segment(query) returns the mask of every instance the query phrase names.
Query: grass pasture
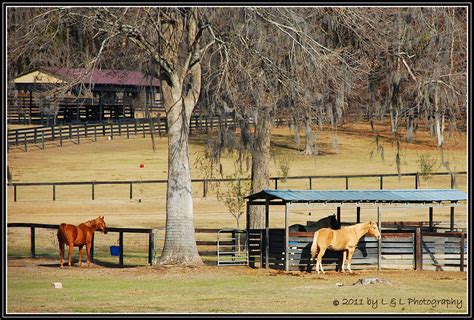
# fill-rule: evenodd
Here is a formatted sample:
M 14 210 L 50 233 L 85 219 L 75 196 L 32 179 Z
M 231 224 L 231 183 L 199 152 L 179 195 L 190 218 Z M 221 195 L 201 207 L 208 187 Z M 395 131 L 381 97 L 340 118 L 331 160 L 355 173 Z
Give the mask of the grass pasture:
M 358 271 L 353 274 L 339 274 L 331 271 L 323 275 L 241 267 L 142 267 L 120 268 L 101 267 L 96 265 L 89 269 L 76 267 L 60 269 L 57 264 L 47 260 L 14 259 L 9 261 L 8 276 L 8 312 L 15 313 L 202 313 L 391 313 L 463 313 L 467 312 L 466 287 L 466 273 L 461 272 L 407 271 Z M 365 286 L 354 285 L 360 278 L 380 277 L 387 282 Z M 63 289 L 53 289 L 52 282 L 62 282 Z M 447 300 L 455 304 L 447 305 Z
M 353 275 L 330 272 L 325 275 L 236 267 L 203 266 L 194 268 L 147 266 L 147 234 L 124 234 L 125 268 L 117 268 L 118 258 L 110 256 L 109 247 L 117 241 L 118 233 L 96 234 L 95 263 L 91 269 L 76 267 L 59 269 L 56 235 L 54 230 L 36 229 L 37 259 L 28 259 L 30 247 L 29 228 L 10 228 L 7 233 L 8 266 L 7 271 L 7 312 L 12 313 L 303 313 L 387 312 L 426 313 L 461 313 L 467 310 L 467 276 L 466 272 L 424 271 L 358 271 Z M 101 138 L 96 142 L 83 140 L 79 146 L 69 141 L 62 148 L 50 144 L 43 150 L 32 146 L 27 153 L 20 148 L 10 148 L 7 160 L 15 182 L 101 181 L 167 179 L 167 138 L 158 138 L 154 152 L 149 138 L 131 136 L 110 141 Z M 133 185 L 133 199 L 129 200 L 129 185 L 95 185 L 95 200 L 91 199 L 91 186 L 56 186 L 56 201 L 52 201 L 52 187 L 22 187 L 17 190 L 18 201 L 14 203 L 12 187 L 7 190 L 7 222 L 22 222 L 56 224 L 64 222 L 78 224 L 104 214 L 108 227 L 164 228 L 166 220 L 166 184 Z M 331 135 L 325 131 L 318 134 L 319 155 L 310 158 L 301 154 L 304 140 L 296 147 L 288 128 L 276 128 L 273 133 L 271 176 L 281 176 L 279 161 L 286 155 L 291 155 L 289 176 L 314 175 L 338 175 L 396 173 L 395 146 L 390 139 L 387 127 L 377 126 L 384 148 L 384 160 L 379 156 L 370 154 L 375 148 L 373 133 L 366 124 L 348 124 L 338 129 L 338 152 L 333 148 Z M 202 198 L 203 183 L 193 183 L 195 228 L 233 228 L 237 223 L 216 196 L 215 189 L 224 187 L 210 184 L 208 197 Z M 446 171 L 433 139 L 419 130 L 417 144 L 402 143 L 401 172 L 417 172 L 419 155 L 427 154 L 437 160 L 436 171 Z M 446 136 L 444 159 L 454 171 L 467 171 L 467 150 L 465 133 Z M 382 211 L 384 221 L 428 221 L 428 208 L 388 209 Z M 290 224 L 319 219 L 335 212 L 335 207 L 312 209 L 296 207 L 290 210 Z M 194 135 L 191 139 L 190 156 L 193 178 L 204 178 L 204 172 L 198 169 L 197 160 L 204 150 L 204 139 Z M 384 189 L 414 188 L 414 177 L 384 178 Z M 312 181 L 312 189 L 345 189 L 345 179 L 317 179 Z M 349 189 L 378 189 L 380 181 L 376 178 L 349 179 Z M 427 181 L 421 180 L 421 188 L 450 188 L 449 176 L 436 176 Z M 278 189 L 309 189 L 309 180 L 278 181 Z M 222 161 L 224 176 L 233 173 L 236 154 L 224 154 Z M 283 223 L 283 208 L 272 208 L 269 227 L 281 227 Z M 358 278 L 381 277 L 389 282 L 364 287 L 353 285 Z M 461 204 L 456 210 L 456 222 L 460 228 L 467 224 L 467 206 Z M 434 207 L 434 221 L 449 222 L 449 209 Z M 356 207 L 342 207 L 342 221 L 355 221 Z M 376 209 L 362 208 L 362 221 L 376 218 Z M 467 191 L 467 176 L 458 176 L 458 189 Z M 462 307 L 442 305 L 443 299 L 462 301 Z M 203 234 L 196 240 L 215 240 L 215 236 Z M 51 282 L 63 282 L 64 289 L 54 289 Z M 77 262 L 77 247 L 73 256 Z M 158 240 L 157 246 L 162 247 L 162 240 Z M 240 227 L 246 224 L 243 216 Z

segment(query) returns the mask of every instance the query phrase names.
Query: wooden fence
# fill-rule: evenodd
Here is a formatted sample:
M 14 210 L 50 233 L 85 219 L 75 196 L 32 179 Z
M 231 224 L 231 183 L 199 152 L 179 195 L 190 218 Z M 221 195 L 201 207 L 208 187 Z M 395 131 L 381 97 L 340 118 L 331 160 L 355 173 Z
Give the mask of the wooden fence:
M 167 133 L 167 122 L 165 117 L 159 118 L 145 118 L 129 120 L 127 121 L 123 120 L 111 122 L 100 122 L 94 123 L 72 124 L 53 126 L 17 129 L 9 129 L 7 137 L 7 149 L 18 148 L 26 152 L 33 146 L 42 150 L 45 148 L 45 144 L 53 142 L 57 147 L 62 147 L 64 143 L 69 142 L 79 144 L 83 141 L 97 141 L 97 137 L 109 137 L 112 139 L 119 137 L 125 137 L 128 139 L 132 135 L 145 137 L 153 133 L 154 135 L 161 136 Z M 219 125 L 220 118 L 214 117 L 209 119 L 198 116 L 192 116 L 190 124 L 190 134 L 197 132 L 205 132 Z M 228 124 L 235 120 L 231 117 L 223 120 Z
M 414 230 L 382 230 L 382 237 L 380 242 L 374 238 L 366 236 L 362 237 L 353 256 L 352 269 L 403 269 L 426 270 L 457 270 L 464 271 L 467 264 L 467 249 L 466 234 L 462 232 L 422 232 L 419 227 Z M 310 258 L 310 250 L 313 238 L 313 232 L 297 232 L 289 234 L 289 270 L 312 271 L 314 266 Z M 269 236 L 269 255 L 268 268 L 285 269 L 284 229 L 270 229 Z M 264 230 L 250 230 L 249 235 L 249 247 L 250 265 L 267 266 L 264 251 L 266 241 Z M 331 270 L 341 263 L 342 257 L 341 253 L 328 250 L 325 254 L 322 262 L 326 270 Z
M 133 195 L 134 185 L 147 184 L 167 184 L 167 179 L 161 180 L 139 180 L 117 181 L 92 181 L 60 182 L 18 182 L 8 183 L 8 187 L 13 188 L 13 198 L 15 203 L 19 198 L 19 188 L 29 187 L 48 186 L 52 187 L 52 200 L 56 201 L 56 191 L 59 186 L 69 186 L 90 185 L 91 189 L 91 200 L 96 200 L 96 188 L 101 185 L 124 185 L 129 187 L 129 199 L 133 199 Z M 278 182 L 288 180 L 300 180 L 309 182 L 307 186 L 310 191 L 315 185 L 316 180 L 329 179 L 341 179 L 345 181 L 345 188 L 349 191 L 349 183 L 350 179 L 365 178 L 380 178 L 380 190 L 384 187 L 383 182 L 385 177 L 398 177 L 398 174 L 364 174 L 362 175 L 350 175 L 316 176 L 308 176 L 278 177 L 271 177 L 270 180 L 273 181 L 274 188 L 278 190 Z M 197 183 L 202 184 L 202 197 L 207 197 L 210 183 L 219 183 L 233 181 L 237 181 L 234 179 L 225 178 L 223 179 L 192 179 L 192 183 Z M 430 174 L 433 176 L 446 176 L 450 177 L 450 186 L 451 190 L 457 186 L 456 177 L 459 175 L 466 175 L 468 172 L 440 172 Z M 418 189 L 420 180 L 420 173 L 404 173 L 399 176 L 406 177 L 414 177 L 413 185 L 415 189 Z M 248 179 L 237 179 L 238 180 L 250 180 Z
M 152 228 L 126 228 L 108 227 L 107 229 L 108 233 L 118 233 L 118 245 L 121 249 L 119 254 L 117 264 L 120 266 L 125 266 L 124 259 L 127 255 L 127 253 L 124 249 L 124 234 L 130 233 L 133 234 L 143 234 L 148 235 L 148 245 L 147 250 L 148 264 L 151 265 L 155 264 L 157 259 L 158 254 L 162 251 L 162 247 L 157 245 L 157 241 L 163 242 L 164 238 L 158 234 L 164 232 L 164 229 Z M 199 253 L 205 262 L 209 264 L 215 264 L 217 260 L 217 234 L 220 229 L 202 228 L 196 228 L 195 231 L 197 235 L 197 238 L 204 238 L 206 239 L 196 241 L 198 247 Z M 36 229 L 50 229 L 57 230 L 60 225 L 54 224 L 24 223 L 8 223 L 7 228 L 26 228 L 30 229 L 30 258 L 36 258 L 40 255 L 37 254 L 36 235 Z M 230 245 L 234 243 L 225 239 L 219 243 L 226 245 Z M 91 252 L 91 260 L 94 260 L 94 240 L 93 242 Z M 50 240 L 57 240 L 55 238 Z

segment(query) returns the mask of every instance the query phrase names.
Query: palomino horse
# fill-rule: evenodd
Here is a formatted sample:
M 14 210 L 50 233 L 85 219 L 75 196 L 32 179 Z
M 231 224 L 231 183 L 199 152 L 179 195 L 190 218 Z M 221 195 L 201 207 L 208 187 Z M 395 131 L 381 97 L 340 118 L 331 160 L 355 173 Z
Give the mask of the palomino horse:
M 342 272 L 345 272 L 344 265 L 347 257 L 348 262 L 347 267 L 350 273 L 352 273 L 351 266 L 352 257 L 360 238 L 366 234 L 373 236 L 380 240 L 381 235 L 377 226 L 377 223 L 372 221 L 364 223 L 359 223 L 351 226 L 343 227 L 338 230 L 333 230 L 326 227 L 315 232 L 311 249 L 311 259 L 313 262 L 317 256 L 316 271 L 320 273 L 319 268 L 324 272 L 321 262 L 326 250 L 329 249 L 335 251 L 343 251 Z
M 90 252 L 95 230 L 103 231 L 104 234 L 107 234 L 107 228 L 104 220 L 104 216 L 99 216 L 98 218 L 82 223 L 77 226 L 69 224 L 62 223 L 59 227 L 57 235 L 59 243 L 60 257 L 60 267 L 63 268 L 64 258 L 64 244 L 67 244 L 69 248 L 68 253 L 68 264 L 70 268 L 72 264 L 72 252 L 74 247 L 79 247 L 79 263 L 82 268 L 82 262 L 83 246 L 86 245 L 87 261 L 88 267 L 90 267 Z

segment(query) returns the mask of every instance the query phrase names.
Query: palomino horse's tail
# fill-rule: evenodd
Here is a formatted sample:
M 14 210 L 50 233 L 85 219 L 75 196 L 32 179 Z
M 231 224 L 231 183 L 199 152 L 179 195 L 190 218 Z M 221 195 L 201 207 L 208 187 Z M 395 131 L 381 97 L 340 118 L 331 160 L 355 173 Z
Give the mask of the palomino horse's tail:
M 319 230 L 314 233 L 313 240 L 311 248 L 311 260 L 315 259 L 317 255 L 317 247 L 318 249 L 317 243 L 319 232 Z

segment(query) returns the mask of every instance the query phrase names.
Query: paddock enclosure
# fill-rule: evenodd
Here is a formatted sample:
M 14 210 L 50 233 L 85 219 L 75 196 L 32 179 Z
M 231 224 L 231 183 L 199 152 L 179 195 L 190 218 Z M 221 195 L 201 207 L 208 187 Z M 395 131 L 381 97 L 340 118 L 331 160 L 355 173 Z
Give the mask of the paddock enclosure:
M 362 236 L 353 258 L 354 269 L 378 269 L 445 270 L 464 270 L 467 265 L 468 244 L 464 230 L 455 228 L 455 209 L 460 201 L 467 201 L 467 195 L 463 191 L 434 189 L 426 190 L 408 190 L 354 190 L 332 191 L 267 190 L 248 196 L 247 209 L 250 263 L 261 267 L 288 270 L 312 271 L 313 263 L 310 259 L 310 249 L 313 238 L 313 232 L 289 232 L 289 207 L 296 206 L 304 207 L 333 205 L 340 223 L 341 221 L 341 207 L 351 204 L 357 208 L 356 221 L 345 225 L 361 222 L 368 204 L 377 211 L 376 221 L 382 234 L 380 241 L 368 236 Z M 384 212 L 399 209 L 406 210 L 410 206 L 427 209 L 429 218 L 427 225 L 383 221 Z M 265 229 L 251 229 L 249 222 L 249 213 L 251 206 L 265 206 Z M 284 215 L 285 228 L 269 228 L 270 207 L 284 207 L 284 212 L 278 212 Z M 450 208 L 450 223 L 442 226 L 434 222 L 433 207 L 443 205 Z M 341 258 L 341 253 L 327 250 L 322 263 L 328 265 L 339 263 Z

